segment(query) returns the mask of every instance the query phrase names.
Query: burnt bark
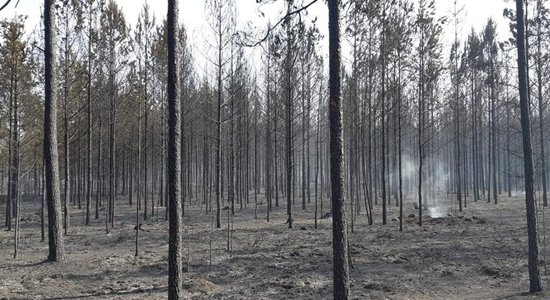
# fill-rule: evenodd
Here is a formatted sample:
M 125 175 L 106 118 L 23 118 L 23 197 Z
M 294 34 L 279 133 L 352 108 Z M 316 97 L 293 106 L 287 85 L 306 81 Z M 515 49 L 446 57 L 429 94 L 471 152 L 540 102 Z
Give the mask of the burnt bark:
M 331 188 L 331 196 L 333 219 L 333 269 L 334 299 L 349 299 L 350 288 L 349 275 L 347 230 L 345 212 L 344 183 L 344 168 L 343 135 L 341 95 L 341 70 L 340 21 L 340 0 L 328 0 L 329 18 L 329 117 L 330 139 L 330 166 Z
M 44 142 L 46 197 L 48 209 L 48 228 L 49 250 L 48 261 L 56 262 L 65 260 L 65 255 L 61 221 L 61 210 L 59 172 L 57 141 L 57 126 L 56 122 L 57 108 L 57 101 L 54 88 L 56 84 L 55 69 L 56 71 L 55 58 L 55 48 L 56 39 L 54 27 L 55 25 L 55 0 L 45 0 L 44 5 L 45 51 L 45 98 L 44 129 Z
M 168 57 L 168 74 L 167 89 L 168 123 L 167 180 L 169 208 L 169 243 L 168 266 L 169 270 L 168 283 L 168 299 L 179 299 L 183 297 L 182 276 L 182 244 L 181 229 L 182 221 L 181 188 L 180 149 L 181 123 L 180 104 L 177 87 L 178 80 L 176 51 L 177 39 L 178 0 L 168 0 L 167 31 Z
M 517 38 L 516 43 L 518 55 L 518 70 L 520 103 L 520 114 L 522 133 L 524 159 L 525 187 L 528 241 L 528 260 L 530 291 L 532 293 L 542 291 L 538 262 L 538 252 L 537 227 L 534 193 L 534 185 L 533 164 L 530 127 L 529 100 L 527 88 L 527 72 L 524 16 L 523 0 L 516 0 L 517 20 Z

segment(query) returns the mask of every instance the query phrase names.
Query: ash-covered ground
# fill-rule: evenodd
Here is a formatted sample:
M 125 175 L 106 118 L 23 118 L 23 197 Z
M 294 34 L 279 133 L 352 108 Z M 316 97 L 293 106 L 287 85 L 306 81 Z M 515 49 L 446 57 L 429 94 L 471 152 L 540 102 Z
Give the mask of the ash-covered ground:
M 374 224 L 369 226 L 364 211 L 354 220 L 353 231 L 349 230 L 350 252 L 352 258 L 351 285 L 352 299 L 547 299 L 550 294 L 528 295 L 527 242 L 524 199 L 520 196 L 509 198 L 502 196 L 498 205 L 468 200 L 468 207 L 460 214 L 455 204 L 442 194 L 439 206 L 425 211 L 424 225 L 416 225 L 418 214 L 410 198 L 405 201 L 404 232 L 398 232 L 398 208 L 389 204 L 388 225 L 381 225 L 380 205 L 374 209 Z M 298 202 L 294 207 L 294 229 L 287 229 L 286 207 L 274 208 L 270 221 L 266 223 L 265 204 L 260 197 L 256 220 L 253 200 L 242 210 L 237 207 L 232 224 L 230 250 L 228 252 L 228 209 L 222 211 L 222 229 L 212 229 L 212 214 L 205 215 L 205 207 L 193 200 L 191 207 L 186 207 L 184 234 L 185 296 L 190 299 L 332 299 L 332 277 L 331 218 L 320 219 L 318 228 L 314 229 L 314 204 L 310 203 L 305 211 Z M 47 242 L 40 242 L 40 207 L 32 201 L 25 202 L 21 211 L 21 233 L 19 256 L 13 260 L 13 232 L 0 231 L 0 298 L 11 299 L 165 299 L 167 291 L 167 225 L 163 206 L 143 224 L 139 233 L 139 255 L 135 257 L 135 207 L 129 207 L 125 199 L 119 198 L 117 204 L 116 224 L 110 234 L 105 234 L 104 213 L 89 226 L 83 226 L 83 211 L 71 206 L 71 227 L 65 239 L 67 262 L 56 264 L 42 262 L 47 257 Z M 544 231 L 549 220 L 539 209 L 541 269 L 544 287 L 550 288 L 546 262 L 549 252 Z M 442 218 L 432 218 L 428 216 L 434 211 Z M 325 210 L 329 206 L 325 199 Z

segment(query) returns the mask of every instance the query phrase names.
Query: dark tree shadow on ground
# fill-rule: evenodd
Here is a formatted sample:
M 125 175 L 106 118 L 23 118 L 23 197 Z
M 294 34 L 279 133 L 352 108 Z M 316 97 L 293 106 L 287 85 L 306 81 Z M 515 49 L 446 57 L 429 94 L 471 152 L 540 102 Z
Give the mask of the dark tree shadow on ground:
M 493 299 L 496 300 L 503 300 L 522 299 L 547 299 L 550 295 L 550 294 L 546 292 L 534 293 L 524 292 L 520 292 L 515 294 L 514 294 L 497 298 Z

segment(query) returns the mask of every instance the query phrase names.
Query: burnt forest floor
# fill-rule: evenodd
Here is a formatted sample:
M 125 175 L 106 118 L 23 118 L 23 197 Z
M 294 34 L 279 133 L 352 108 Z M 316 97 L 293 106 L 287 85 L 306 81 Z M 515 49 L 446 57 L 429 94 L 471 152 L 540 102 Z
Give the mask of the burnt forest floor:
M 407 199 L 404 208 L 404 232 L 398 232 L 398 209 L 393 204 L 388 206 L 388 225 L 381 225 L 380 205 L 375 206 L 373 226 L 369 226 L 364 211 L 354 220 L 354 231 L 349 233 L 352 260 L 351 287 L 352 299 L 539 299 L 550 298 L 549 292 L 534 296 L 527 295 L 528 286 L 525 204 L 522 197 L 501 197 L 498 205 L 468 200 L 468 206 L 463 213 L 456 212 L 456 205 L 443 195 L 446 211 L 443 218 L 432 219 L 426 210 L 422 228 L 417 225 L 418 210 L 413 207 L 411 199 Z M 307 204 L 307 210 L 302 210 L 299 198 L 293 209 L 294 229 L 287 229 L 284 201 L 272 212 L 270 223 L 266 222 L 265 202 L 261 196 L 256 219 L 253 195 L 250 203 L 242 211 L 237 203 L 231 233 L 231 251 L 227 251 L 227 209 L 222 211 L 222 229 L 212 229 L 212 214 L 204 214 L 205 207 L 192 199 L 192 208 L 186 207 L 184 233 L 184 285 L 186 298 L 195 299 L 330 299 L 332 295 L 331 218 L 320 219 L 318 229 L 313 228 L 314 203 Z M 23 203 L 19 257 L 13 260 L 13 232 L 0 229 L 0 299 L 165 299 L 167 292 L 167 224 L 164 220 L 165 210 L 161 207 L 143 224 L 139 233 L 139 257 L 134 257 L 135 237 L 135 207 L 129 207 L 127 199 L 122 197 L 117 200 L 114 230 L 105 234 L 105 211 L 88 226 L 83 226 L 83 211 L 71 205 L 71 226 L 65 239 L 67 263 L 42 263 L 47 255 L 47 242 L 40 242 L 40 204 L 31 200 Z M 539 210 L 539 224 L 541 247 L 541 273 L 544 287 L 550 290 L 550 276 L 546 275 L 545 254 L 550 252 L 545 245 L 545 216 Z M 6 206 L 1 203 L 2 215 Z M 325 199 L 325 212 L 329 202 Z

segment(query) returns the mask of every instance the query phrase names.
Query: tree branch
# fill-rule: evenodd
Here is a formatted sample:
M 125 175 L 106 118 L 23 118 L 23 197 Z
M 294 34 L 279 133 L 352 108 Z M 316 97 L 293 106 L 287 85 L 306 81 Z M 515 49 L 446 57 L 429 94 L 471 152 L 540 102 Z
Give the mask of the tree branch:
M 0 11 L 1 11 L 5 8 L 10 4 L 12 0 L 6 0 L 6 2 L 0 7 Z M 15 6 L 16 8 L 20 0 L 18 0 Z
M 0 6 L 0 11 L 1 11 L 8 6 L 11 1 L 12 0 L 7 0 L 3 6 L 1 8 Z
M 268 29 L 264 37 L 258 41 L 255 42 L 250 44 L 246 43 L 239 43 L 243 46 L 248 47 L 255 47 L 261 44 L 267 40 L 272 31 L 285 21 L 284 20 L 293 15 L 298 14 L 303 11 L 307 9 L 318 1 L 319 0 L 312 0 L 311 2 L 304 6 L 294 11 L 288 13 L 283 17 L 274 25 Z

